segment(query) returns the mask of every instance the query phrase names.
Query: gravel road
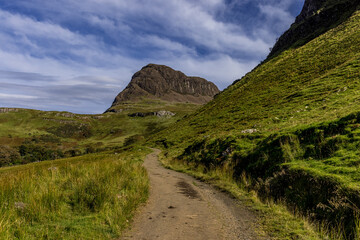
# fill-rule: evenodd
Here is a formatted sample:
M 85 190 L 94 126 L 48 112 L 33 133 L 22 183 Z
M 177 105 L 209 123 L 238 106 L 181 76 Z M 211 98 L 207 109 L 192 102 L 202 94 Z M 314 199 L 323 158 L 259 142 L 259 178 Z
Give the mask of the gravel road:
M 154 152 L 148 155 L 145 160 L 144 165 L 148 172 L 150 179 L 150 196 L 146 205 L 141 208 L 135 218 L 131 229 L 125 233 L 122 239 L 151 240 L 219 240 L 225 239 L 256 240 L 266 240 L 270 238 L 263 236 L 259 236 L 256 232 L 256 216 L 239 202 L 228 195 L 205 183 L 199 181 L 188 175 L 163 168 L 158 160 L 158 155 L 161 151 L 154 148 Z

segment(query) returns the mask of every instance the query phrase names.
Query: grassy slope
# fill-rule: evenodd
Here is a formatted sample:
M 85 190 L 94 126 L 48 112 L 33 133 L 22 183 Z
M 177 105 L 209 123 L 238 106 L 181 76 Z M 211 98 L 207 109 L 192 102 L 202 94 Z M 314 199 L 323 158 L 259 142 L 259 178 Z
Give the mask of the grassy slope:
M 81 144 L 92 143 L 99 141 L 106 145 L 116 141 L 117 145 L 127 137 L 137 134 L 147 134 L 152 131 L 150 125 L 158 125 L 159 128 L 164 128 L 167 122 L 172 123 L 187 114 L 193 111 L 200 106 L 189 104 L 170 104 L 162 102 L 153 102 L 129 103 L 122 105 L 123 112 L 115 114 L 113 113 L 108 113 L 100 115 L 82 115 L 63 112 L 46 112 L 34 110 L 21 109 L 17 112 L 0 113 L 0 143 L 14 146 L 18 145 L 26 138 L 48 134 L 54 135 L 65 141 L 73 142 L 75 144 L 81 141 Z M 149 112 L 166 110 L 176 113 L 176 117 L 170 118 L 147 117 L 145 118 L 133 118 L 126 115 L 137 112 Z M 70 134 L 55 131 L 60 127 L 65 125 L 71 125 L 77 127 L 84 125 L 89 127 L 90 134 L 84 136 L 76 133 Z
M 168 129 L 167 133 L 179 128 L 178 133 L 184 136 L 179 140 L 176 134 L 168 137 L 169 141 L 184 140 L 189 137 L 194 137 L 198 134 L 205 136 L 209 134 L 217 136 L 232 134 L 239 135 L 242 130 L 254 128 L 264 134 L 287 130 L 312 123 L 339 118 L 360 110 L 358 102 L 360 98 L 360 72 L 360 13 L 358 12 L 343 24 L 312 41 L 303 47 L 286 51 L 277 57 L 259 66 L 241 80 L 227 89 L 214 100 L 200 109 L 194 114 Z
M 345 232 L 350 239 L 355 239 L 357 209 L 360 209 L 358 167 L 360 163 L 359 154 L 359 127 L 360 119 L 357 114 L 360 110 L 360 13 L 358 10 L 346 21 L 299 48 L 292 48 L 260 65 L 238 82 L 228 88 L 211 102 L 158 135 L 156 140 L 168 148 L 167 156 L 176 157 L 189 163 L 193 168 L 208 171 L 216 166 L 234 169 L 235 177 L 240 177 L 243 171 L 259 180 L 251 186 L 263 197 L 272 197 L 286 201 L 292 208 L 311 215 L 313 219 L 330 222 L 331 229 L 338 228 L 340 232 Z M 242 131 L 256 128 L 256 133 L 250 134 Z
M 141 165 L 143 159 L 148 150 L 137 148 L 114 155 L 110 153 L 92 154 L 80 157 L 44 162 L 0 169 L 0 239 L 113 239 L 120 236 L 121 232 L 128 224 L 136 207 L 146 200 L 148 192 L 148 181 L 146 172 Z
M 258 218 L 258 220 L 261 226 L 255 230 L 259 232 L 265 231 L 267 235 L 271 236 L 271 239 L 278 240 L 292 239 L 305 240 L 317 240 L 328 239 L 328 232 L 315 223 L 312 223 L 303 218 L 300 214 L 294 214 L 294 212 L 287 211 L 286 204 L 272 201 L 271 199 L 264 201 L 261 200 L 256 192 L 252 188 L 251 184 L 252 180 L 244 175 L 241 176 L 241 180 L 234 179 L 231 170 L 224 168 L 222 169 L 218 168 L 204 171 L 204 167 L 200 165 L 195 167 L 191 161 L 185 165 L 183 161 L 171 159 L 163 156 L 162 157 L 161 161 L 165 167 L 192 175 L 198 179 L 211 184 L 227 192 L 242 202 L 243 205 L 248 207 Z
M 193 111 L 199 106 L 190 104 L 171 104 L 162 102 L 149 101 L 145 102 L 133 103 L 128 103 L 121 105 L 123 111 L 119 113 L 108 113 L 100 115 L 81 115 L 62 112 L 47 112 L 32 110 L 21 109 L 16 112 L 0 113 L 0 150 L 0 166 L 7 165 L 13 163 L 25 163 L 34 161 L 51 159 L 77 155 L 121 146 L 126 140 L 131 141 L 131 137 L 135 135 L 134 139 L 140 139 L 147 136 L 152 133 L 160 130 L 173 123 L 188 113 Z M 140 117 L 130 117 L 127 115 L 136 112 L 155 112 L 153 111 L 166 110 L 176 113 L 175 117 L 162 117 L 150 116 L 142 118 Z M 22 155 L 20 160 L 5 160 L 10 154 L 9 147 L 13 148 L 13 152 L 19 152 L 23 149 Z M 15 159 L 20 157 L 13 154 Z

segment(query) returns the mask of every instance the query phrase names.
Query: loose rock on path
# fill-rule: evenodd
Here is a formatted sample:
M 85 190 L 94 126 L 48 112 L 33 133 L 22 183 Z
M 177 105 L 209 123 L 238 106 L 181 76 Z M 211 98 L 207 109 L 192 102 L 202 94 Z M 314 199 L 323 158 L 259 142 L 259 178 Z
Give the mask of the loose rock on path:
M 263 236 L 259 236 L 256 232 L 256 216 L 229 195 L 218 190 L 185 174 L 166 169 L 159 164 L 158 157 L 160 150 L 154 149 L 154 152 L 148 155 L 145 160 L 144 165 L 148 172 L 150 179 L 150 194 L 148 202 L 145 206 L 140 209 L 140 213 L 135 218 L 132 228 L 124 234 L 123 239 L 150 240 L 220 240 L 224 239 L 257 240 L 266 240 L 270 238 Z

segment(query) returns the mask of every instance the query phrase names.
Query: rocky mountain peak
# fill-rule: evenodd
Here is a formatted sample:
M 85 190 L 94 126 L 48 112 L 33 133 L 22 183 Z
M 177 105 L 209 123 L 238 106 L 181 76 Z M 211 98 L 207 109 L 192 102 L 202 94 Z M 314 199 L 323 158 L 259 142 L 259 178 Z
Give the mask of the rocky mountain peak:
M 204 104 L 211 100 L 219 91 L 215 84 L 199 77 L 189 77 L 181 72 L 164 65 L 149 64 L 134 74 L 129 84 L 114 100 L 112 107 L 124 102 L 133 101 L 139 101 L 143 99 L 152 99 L 173 102 L 185 102 L 199 104 Z

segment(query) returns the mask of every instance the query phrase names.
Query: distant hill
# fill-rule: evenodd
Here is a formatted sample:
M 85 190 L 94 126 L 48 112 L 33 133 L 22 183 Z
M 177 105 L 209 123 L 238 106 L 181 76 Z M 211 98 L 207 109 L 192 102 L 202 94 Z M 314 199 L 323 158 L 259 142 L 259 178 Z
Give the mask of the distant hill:
M 110 109 L 124 102 L 138 102 L 145 99 L 158 100 L 169 102 L 200 104 L 208 103 L 219 91 L 215 84 L 199 77 L 188 77 L 183 73 L 166 66 L 162 65 L 149 64 L 133 75 L 132 79 L 128 85 L 115 99 Z

